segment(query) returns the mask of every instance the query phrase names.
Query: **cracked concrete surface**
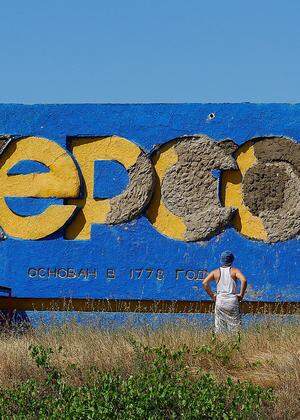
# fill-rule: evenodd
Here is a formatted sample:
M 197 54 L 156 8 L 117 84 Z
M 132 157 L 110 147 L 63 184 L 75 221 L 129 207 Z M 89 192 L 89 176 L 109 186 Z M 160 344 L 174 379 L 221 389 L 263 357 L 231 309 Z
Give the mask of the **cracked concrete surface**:
M 244 203 L 253 214 L 261 218 L 268 237 L 268 242 L 273 242 L 284 241 L 296 237 L 300 232 L 300 144 L 293 141 L 287 138 L 280 137 L 258 138 L 254 144 L 254 153 L 258 163 L 248 169 L 243 180 L 243 189 Z
M 184 220 L 186 226 L 185 241 L 198 241 L 207 239 L 220 232 L 228 225 L 235 210 L 232 208 L 226 208 L 221 206 L 218 195 L 218 180 L 210 173 L 214 169 L 236 169 L 236 164 L 231 154 L 236 148 L 235 144 L 228 140 L 218 143 L 204 135 L 180 137 L 174 147 L 178 157 L 178 162 L 167 171 L 162 182 L 162 199 L 166 207 L 174 214 L 180 217 Z
M 129 179 L 129 185 L 123 193 L 110 200 L 110 204 L 111 208 L 105 221 L 110 224 L 117 224 L 131 220 L 140 214 L 149 202 L 154 188 L 154 173 L 152 164 L 150 160 L 144 152 L 142 152 L 133 166 L 128 169 Z
M 0 135 L 0 157 L 5 150 L 8 145 L 14 137 L 15 136 L 5 135 Z
M 254 216 L 258 216 L 263 212 L 268 210 L 275 211 L 281 208 L 284 201 L 284 197 L 287 183 L 290 177 L 287 171 L 287 164 L 284 162 L 269 162 L 265 163 L 259 163 L 251 167 L 246 173 L 243 180 L 243 188 L 244 202 Z

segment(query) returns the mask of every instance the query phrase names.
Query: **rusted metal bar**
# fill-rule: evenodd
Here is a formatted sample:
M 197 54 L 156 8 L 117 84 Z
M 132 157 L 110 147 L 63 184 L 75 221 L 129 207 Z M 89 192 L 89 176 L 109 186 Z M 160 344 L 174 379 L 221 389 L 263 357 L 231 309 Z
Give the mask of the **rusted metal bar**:
M 10 310 L 10 308 L 19 311 L 65 311 L 100 312 L 117 312 L 156 313 L 212 313 L 214 306 L 211 301 L 183 301 L 161 300 L 136 300 L 92 299 L 45 298 L 21 298 L 20 297 L 0 297 L 0 310 Z M 300 302 L 279 302 L 245 301 L 241 304 L 243 313 L 262 314 L 300 314 Z
M 0 291 L 1 293 L 5 293 L 8 295 L 3 299 L 6 299 L 6 309 L 5 307 L 6 313 L 2 313 L 1 320 L 1 324 L 5 323 L 6 325 L 8 324 L 9 326 L 12 322 L 14 310 L 13 306 L 12 297 L 12 289 L 8 287 L 4 286 L 0 286 Z

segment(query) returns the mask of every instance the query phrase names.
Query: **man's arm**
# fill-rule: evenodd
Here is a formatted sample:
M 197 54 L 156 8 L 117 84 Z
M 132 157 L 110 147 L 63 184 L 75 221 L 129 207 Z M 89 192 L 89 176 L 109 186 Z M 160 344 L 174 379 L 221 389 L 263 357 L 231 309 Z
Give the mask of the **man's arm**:
M 216 300 L 216 296 L 211 289 L 210 284 L 211 282 L 215 280 L 215 270 L 211 272 L 204 278 L 204 279 L 202 284 L 204 289 L 214 302 Z
M 247 280 L 245 276 L 243 274 L 239 269 L 235 269 L 235 277 L 239 279 L 241 283 L 241 287 L 240 292 L 241 293 L 237 294 L 238 299 L 241 300 L 243 299 L 247 288 Z

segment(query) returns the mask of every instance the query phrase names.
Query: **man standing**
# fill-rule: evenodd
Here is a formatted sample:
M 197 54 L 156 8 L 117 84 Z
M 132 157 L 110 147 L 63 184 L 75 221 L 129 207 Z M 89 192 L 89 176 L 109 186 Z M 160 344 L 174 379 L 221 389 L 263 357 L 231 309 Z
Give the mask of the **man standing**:
M 234 259 L 234 255 L 229 251 L 224 251 L 221 255 L 220 261 L 221 267 L 216 269 L 209 273 L 203 281 L 203 286 L 205 290 L 215 303 L 215 327 L 216 333 L 228 331 L 234 332 L 239 330 L 241 327 L 241 315 L 239 302 L 243 299 L 247 286 L 247 280 L 240 270 L 232 266 Z M 217 286 L 217 290 L 216 294 L 211 290 L 210 283 L 215 280 Z M 236 283 L 239 279 L 241 285 L 239 294 L 237 292 L 237 287 Z

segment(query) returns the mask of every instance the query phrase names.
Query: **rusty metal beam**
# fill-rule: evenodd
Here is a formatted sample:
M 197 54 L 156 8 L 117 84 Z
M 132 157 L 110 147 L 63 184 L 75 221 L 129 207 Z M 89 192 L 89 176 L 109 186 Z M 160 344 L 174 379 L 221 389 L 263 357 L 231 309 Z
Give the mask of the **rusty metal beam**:
M 180 301 L 162 300 L 158 301 L 152 300 L 133 300 L 79 299 L 57 298 L 20 298 L 0 297 L 0 310 L 6 310 L 11 309 L 21 311 L 65 311 L 100 312 L 117 312 L 156 313 L 211 313 L 213 310 L 213 305 L 211 301 Z M 272 302 L 250 301 L 246 301 L 242 302 L 242 313 L 263 314 L 300 314 L 300 302 Z

